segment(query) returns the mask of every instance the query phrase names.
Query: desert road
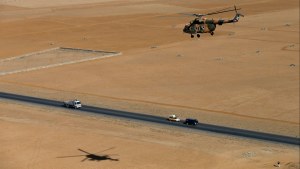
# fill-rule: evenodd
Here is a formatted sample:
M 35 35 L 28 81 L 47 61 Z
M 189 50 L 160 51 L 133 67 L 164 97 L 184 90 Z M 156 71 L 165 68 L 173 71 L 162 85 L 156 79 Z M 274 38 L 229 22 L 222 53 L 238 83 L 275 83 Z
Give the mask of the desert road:
M 180 122 L 173 122 L 167 121 L 165 116 L 164 117 L 128 112 L 124 111 L 107 109 L 85 105 L 80 109 L 73 110 L 80 112 L 86 112 L 104 115 L 112 116 L 120 118 L 123 118 L 131 120 L 136 120 L 145 122 L 158 123 L 158 124 L 174 126 L 188 128 L 195 130 L 207 131 L 217 133 L 248 138 L 274 142 L 295 145 L 300 145 L 300 139 L 295 137 L 286 136 L 273 134 L 254 131 L 247 130 L 243 129 L 233 128 L 208 124 L 200 123 L 195 126 L 188 126 Z M 51 100 L 47 99 L 34 97 L 15 94 L 10 93 L 0 92 L 0 99 L 5 99 L 17 101 L 25 102 L 33 104 L 37 104 L 46 106 L 50 106 L 59 108 L 63 108 L 62 101 Z

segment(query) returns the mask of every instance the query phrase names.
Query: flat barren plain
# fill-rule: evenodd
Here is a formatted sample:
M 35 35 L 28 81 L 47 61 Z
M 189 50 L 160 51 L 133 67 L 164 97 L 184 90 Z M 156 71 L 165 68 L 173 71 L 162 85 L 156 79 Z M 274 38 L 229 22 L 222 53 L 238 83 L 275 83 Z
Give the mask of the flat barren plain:
M 84 104 L 113 109 L 163 116 L 176 113 L 182 119 L 189 117 L 197 118 L 200 122 L 283 135 L 299 138 L 299 0 L 266 0 L 260 1 L 242 0 L 201 0 L 178 1 L 170 0 L 38 0 L 0 0 L 0 92 L 13 93 L 57 100 L 80 99 Z M 187 169 L 194 168 L 217 169 L 272 169 L 279 160 L 283 169 L 299 169 L 299 146 L 294 146 L 205 132 L 195 132 L 191 130 L 119 119 L 97 115 L 79 113 L 71 110 L 40 106 L 0 99 L 0 168 L 7 169 L 77 169 L 85 168 L 138 169 Z M 192 38 L 182 32 L 184 25 L 194 19 L 190 14 L 211 12 L 235 5 L 241 8 L 240 12 L 245 15 L 238 23 L 218 26 L 214 36 L 202 33 L 200 38 Z M 33 53 L 55 49 L 61 47 L 100 51 L 117 52 L 118 55 L 68 64 L 61 63 L 65 60 L 72 60 L 71 54 L 63 55 L 35 55 L 31 57 Z M 235 12 L 210 16 L 206 18 L 233 18 Z M 63 64 L 53 67 L 46 66 L 58 62 Z M 78 55 L 80 59 L 90 56 Z M 44 66 L 36 69 L 36 65 Z M 94 159 L 91 154 L 98 155 Z

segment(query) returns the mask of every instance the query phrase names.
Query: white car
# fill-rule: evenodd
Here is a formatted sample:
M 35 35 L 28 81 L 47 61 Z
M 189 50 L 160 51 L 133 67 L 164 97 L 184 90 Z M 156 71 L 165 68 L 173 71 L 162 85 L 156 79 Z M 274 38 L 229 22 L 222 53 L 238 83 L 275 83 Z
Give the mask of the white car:
M 174 115 L 170 115 L 167 119 L 167 120 L 177 122 L 181 121 L 180 120 L 177 116 L 173 114 Z
M 63 103 L 65 107 L 69 108 L 73 108 L 78 109 L 82 107 L 81 102 L 80 101 L 76 99 L 76 100 L 65 101 L 64 103 Z

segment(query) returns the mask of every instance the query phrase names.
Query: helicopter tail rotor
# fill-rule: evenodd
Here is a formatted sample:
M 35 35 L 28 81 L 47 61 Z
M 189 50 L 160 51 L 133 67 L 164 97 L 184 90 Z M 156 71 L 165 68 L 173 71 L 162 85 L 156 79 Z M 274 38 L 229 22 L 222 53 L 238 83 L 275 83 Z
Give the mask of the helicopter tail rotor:
M 238 22 L 240 17 L 244 17 L 244 15 L 240 13 L 238 13 L 238 10 L 242 9 L 240 8 L 236 8 L 236 5 L 234 5 L 234 10 L 236 14 L 234 18 L 233 17 L 232 22 Z
M 238 22 L 240 18 L 240 17 L 244 17 L 245 16 L 239 13 L 236 13 L 235 17 L 230 21 L 234 22 Z

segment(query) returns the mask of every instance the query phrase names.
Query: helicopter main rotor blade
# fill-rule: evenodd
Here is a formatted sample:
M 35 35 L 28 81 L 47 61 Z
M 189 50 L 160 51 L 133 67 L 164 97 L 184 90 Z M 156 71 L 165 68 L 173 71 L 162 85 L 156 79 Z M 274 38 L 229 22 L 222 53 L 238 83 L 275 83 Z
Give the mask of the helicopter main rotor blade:
M 120 156 L 117 154 L 107 154 L 105 155 L 112 156 Z
M 74 157 L 87 156 L 85 155 L 76 155 L 72 156 L 60 156 L 55 158 L 65 158 Z
M 82 162 L 86 161 L 88 158 L 87 156 L 86 158 L 85 158 L 82 160 L 80 161 Z
M 213 12 L 220 12 L 230 10 L 239 10 L 242 8 L 237 8 L 235 4 L 233 7 L 230 7 L 222 9 L 221 9 Z
M 115 148 L 116 147 L 112 147 L 107 149 L 106 149 L 99 152 L 99 153 L 107 151 Z
M 190 16 L 194 16 L 194 14 L 190 13 L 176 13 L 180 15 Z
M 78 150 L 87 154 L 92 154 L 88 152 L 81 149 L 78 149 Z
M 206 15 L 212 15 L 216 14 L 223 13 L 227 12 L 240 10 L 242 8 L 237 8 L 239 9 L 234 9 L 222 11 L 216 12 L 207 13 Z
M 215 11 L 213 12 L 220 12 L 230 10 L 232 10 L 232 7 L 229 7 Z
M 238 10 L 241 10 L 241 8 L 237 8 L 234 4 L 234 7 L 230 7 L 222 9 L 212 12 L 204 14 L 200 14 L 194 13 L 195 14 L 185 13 L 180 13 L 178 14 L 189 16 L 194 16 L 200 18 L 203 16 L 210 15 L 212 15 L 222 13 L 233 11 L 235 11 L 237 13 Z

